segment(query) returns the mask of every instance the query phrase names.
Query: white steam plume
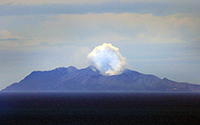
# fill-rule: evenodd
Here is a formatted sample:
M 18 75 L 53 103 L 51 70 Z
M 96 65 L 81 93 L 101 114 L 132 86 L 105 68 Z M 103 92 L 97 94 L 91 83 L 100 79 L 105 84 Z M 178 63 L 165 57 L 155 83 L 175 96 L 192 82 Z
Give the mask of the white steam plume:
M 93 50 L 87 57 L 88 59 L 92 64 L 94 66 L 101 72 L 101 74 L 109 76 L 113 75 L 117 75 L 122 73 L 124 64 L 125 64 L 125 58 L 120 54 L 119 49 L 113 46 L 109 43 L 103 43 L 103 44 L 96 47 Z

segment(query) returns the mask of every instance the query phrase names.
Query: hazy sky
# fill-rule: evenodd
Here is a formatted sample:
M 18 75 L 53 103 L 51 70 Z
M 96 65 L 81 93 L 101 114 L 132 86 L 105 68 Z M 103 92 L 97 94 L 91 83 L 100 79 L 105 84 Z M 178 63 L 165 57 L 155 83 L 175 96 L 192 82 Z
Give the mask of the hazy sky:
M 126 68 L 138 71 L 147 74 L 153 74 L 161 78 L 166 77 L 175 81 L 181 81 L 200 84 L 200 6 L 200 0 L 168 0 L 164 1 L 158 0 L 33 0 L 2 0 L 0 3 L 0 90 L 15 82 L 18 82 L 35 70 L 51 70 L 58 67 L 67 67 L 72 65 L 78 68 L 84 68 L 90 65 L 86 57 L 95 46 L 101 45 L 103 43 L 110 43 L 114 46 L 118 47 L 122 56 L 126 57 Z

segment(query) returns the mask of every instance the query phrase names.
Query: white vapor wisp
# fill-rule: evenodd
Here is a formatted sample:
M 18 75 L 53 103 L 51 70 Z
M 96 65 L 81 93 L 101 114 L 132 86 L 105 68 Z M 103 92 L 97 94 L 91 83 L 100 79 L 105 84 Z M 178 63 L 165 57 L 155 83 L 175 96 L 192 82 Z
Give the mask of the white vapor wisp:
M 120 54 L 119 49 L 113 46 L 109 43 L 103 43 L 103 44 L 96 47 L 93 50 L 87 57 L 88 59 L 92 64 L 94 66 L 99 70 L 101 74 L 106 75 L 108 76 L 121 74 L 123 71 L 123 67 L 125 64 L 125 58 Z

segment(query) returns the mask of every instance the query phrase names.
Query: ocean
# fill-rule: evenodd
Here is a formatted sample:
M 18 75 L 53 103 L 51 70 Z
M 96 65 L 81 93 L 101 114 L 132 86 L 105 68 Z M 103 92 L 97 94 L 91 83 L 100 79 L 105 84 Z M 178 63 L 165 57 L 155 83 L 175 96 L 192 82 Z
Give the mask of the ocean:
M 27 93 L 13 92 L 14 93 L 0 92 L 0 124 L 36 124 L 40 125 L 49 124 L 53 125 L 54 124 L 108 124 L 142 124 L 146 125 L 151 124 L 200 124 L 200 93 L 178 92 L 134 92 L 130 93 L 124 92 L 98 92 L 100 93 L 92 92 L 48 92 L 31 92 Z

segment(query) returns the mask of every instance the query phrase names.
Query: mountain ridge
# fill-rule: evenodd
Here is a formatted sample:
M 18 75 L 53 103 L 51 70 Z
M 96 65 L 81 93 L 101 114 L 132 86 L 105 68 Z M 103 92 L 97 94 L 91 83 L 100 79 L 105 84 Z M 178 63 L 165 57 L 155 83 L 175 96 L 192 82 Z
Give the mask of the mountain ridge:
M 78 69 L 74 66 L 70 66 L 66 68 L 64 67 L 60 67 L 52 70 L 46 71 L 34 71 L 32 72 L 18 83 L 14 83 L 0 91 L 5 92 L 41 92 L 45 91 L 50 92 L 73 92 L 92 91 L 96 92 L 113 91 L 123 91 L 127 92 L 142 91 L 200 91 L 200 85 L 183 82 L 178 82 L 170 80 L 166 78 L 161 79 L 155 75 L 149 74 L 144 74 L 133 70 L 125 69 L 122 74 L 109 76 L 105 76 L 101 74 L 99 70 L 92 66 L 86 67 L 88 68 Z

